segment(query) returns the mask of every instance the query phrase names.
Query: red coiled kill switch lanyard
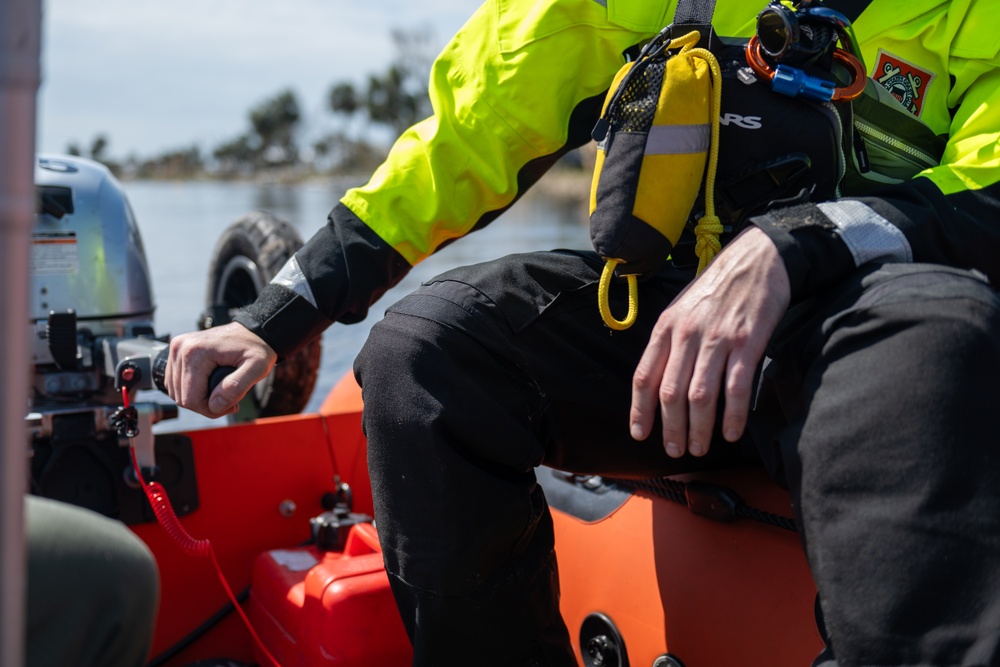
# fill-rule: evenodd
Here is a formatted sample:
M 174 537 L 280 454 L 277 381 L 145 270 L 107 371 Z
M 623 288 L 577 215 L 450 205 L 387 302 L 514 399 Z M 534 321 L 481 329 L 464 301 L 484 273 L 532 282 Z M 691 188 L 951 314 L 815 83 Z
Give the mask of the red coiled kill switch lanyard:
M 282 667 L 264 645 L 233 593 L 227 582 L 208 539 L 195 539 L 185 529 L 176 515 L 163 486 L 156 481 L 144 482 L 131 442 L 138 432 L 135 409 L 130 407 L 127 387 L 122 387 L 123 408 L 118 421 L 124 426 L 118 430 L 129 437 L 131 460 L 136 477 L 150 504 L 159 523 L 183 552 L 191 556 L 210 558 L 213 564 L 219 580 L 231 602 L 243 621 L 259 649 L 267 658 L 273 667 Z M 124 427 L 126 422 L 130 428 L 127 431 Z

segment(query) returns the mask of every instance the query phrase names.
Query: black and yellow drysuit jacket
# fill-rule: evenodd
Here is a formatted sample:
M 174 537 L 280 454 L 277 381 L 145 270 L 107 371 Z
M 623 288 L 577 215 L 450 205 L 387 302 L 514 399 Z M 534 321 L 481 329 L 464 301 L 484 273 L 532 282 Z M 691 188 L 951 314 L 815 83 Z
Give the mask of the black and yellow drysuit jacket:
M 492 222 L 565 153 L 588 142 L 606 92 L 629 47 L 645 42 L 671 20 L 676 0 L 487 0 L 438 57 L 431 73 L 430 94 L 435 114 L 404 132 L 366 186 L 348 191 L 331 213 L 329 223 L 308 241 L 238 319 L 285 357 L 335 321 L 350 323 L 364 319 L 371 304 L 416 264 L 447 243 Z M 853 25 L 871 76 L 948 141 L 941 164 L 904 183 L 881 188 L 876 196 L 843 199 L 776 210 L 752 219 L 777 244 L 789 275 L 796 300 L 872 261 L 927 262 L 978 269 L 1000 286 L 1000 31 L 1000 6 L 991 0 L 874 0 Z M 750 37 L 765 0 L 717 0 L 714 23 L 718 34 Z

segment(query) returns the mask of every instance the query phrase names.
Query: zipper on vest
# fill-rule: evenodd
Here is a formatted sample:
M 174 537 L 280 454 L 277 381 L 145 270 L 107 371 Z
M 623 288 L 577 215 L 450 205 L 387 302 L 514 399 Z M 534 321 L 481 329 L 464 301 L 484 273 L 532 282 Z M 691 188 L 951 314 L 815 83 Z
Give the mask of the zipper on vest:
M 937 166 L 938 162 L 930 155 L 862 120 L 854 118 L 854 128 L 866 138 L 876 141 L 890 148 L 897 153 L 907 156 L 919 165 L 928 168 Z

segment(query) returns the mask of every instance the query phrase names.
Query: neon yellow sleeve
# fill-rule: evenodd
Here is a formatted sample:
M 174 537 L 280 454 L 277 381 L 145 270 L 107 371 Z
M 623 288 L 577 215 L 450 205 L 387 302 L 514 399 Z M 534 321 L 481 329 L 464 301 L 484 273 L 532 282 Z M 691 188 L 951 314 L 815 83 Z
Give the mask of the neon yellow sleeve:
M 412 265 L 434 252 L 444 241 L 467 234 L 487 213 L 507 207 L 518 194 L 518 172 L 532 160 L 554 154 L 567 144 L 572 111 L 586 99 L 603 95 L 616 71 L 624 62 L 623 51 L 660 30 L 666 6 L 647 8 L 633 2 L 617 25 L 608 21 L 609 10 L 594 0 L 488 0 L 448 44 L 431 69 L 430 94 L 434 115 L 409 129 L 397 140 L 387 159 L 365 186 L 349 190 L 341 201 Z
M 950 110 L 950 118 L 941 118 L 940 132 L 949 134 L 949 140 L 940 166 L 923 173 L 946 194 L 979 189 L 1000 182 L 1000 33 L 997 29 L 997 5 L 991 0 L 951 0 L 926 13 L 926 24 L 914 23 L 913 31 L 921 27 L 920 42 L 926 50 L 935 50 L 942 61 L 940 71 L 944 73 L 938 89 L 948 90 L 946 104 L 938 107 Z

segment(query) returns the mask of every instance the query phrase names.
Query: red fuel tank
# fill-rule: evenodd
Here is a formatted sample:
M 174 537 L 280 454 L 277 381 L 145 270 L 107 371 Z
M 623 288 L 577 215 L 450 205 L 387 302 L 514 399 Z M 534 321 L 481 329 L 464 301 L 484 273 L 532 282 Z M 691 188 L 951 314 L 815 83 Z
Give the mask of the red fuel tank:
M 397 667 L 411 664 L 412 650 L 395 606 L 384 567 L 375 529 L 370 523 L 351 526 L 343 551 L 321 551 L 313 547 L 273 550 L 262 553 L 255 562 L 247 611 L 253 625 L 267 648 L 283 667 Z M 263 655 L 257 654 L 260 664 L 268 664 Z

